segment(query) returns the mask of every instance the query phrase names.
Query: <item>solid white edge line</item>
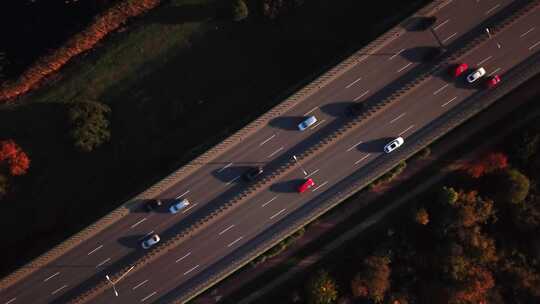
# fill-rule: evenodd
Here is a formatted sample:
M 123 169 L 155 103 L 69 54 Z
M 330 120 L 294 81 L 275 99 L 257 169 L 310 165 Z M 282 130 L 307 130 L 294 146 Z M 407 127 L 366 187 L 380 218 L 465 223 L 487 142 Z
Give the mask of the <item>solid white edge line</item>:
M 325 181 L 325 182 L 321 184 L 317 187 L 312 190 L 312 192 L 314 192 L 328 183 L 328 181 Z
M 9 304 L 15 301 L 17 298 L 13 298 L 8 301 L 3 304 Z
M 445 84 L 445 85 L 438 89 L 432 94 L 435 95 L 436 95 L 449 86 L 449 84 Z
M 183 275 L 187 275 L 188 274 L 199 267 L 201 265 L 197 265 L 193 267 L 192 268 L 185 272 L 184 273 Z
M 458 97 L 456 96 L 450 99 L 450 100 L 441 105 L 441 107 L 444 107 L 453 101 Z
M 286 210 L 284 207 L 283 209 L 271 216 L 270 219 L 272 219 L 276 217 L 282 213 Z
M 135 227 L 141 223 L 147 220 L 147 218 L 144 218 L 142 219 L 130 226 L 130 230 L 131 229 Z
M 154 292 L 145 297 L 141 299 L 141 302 L 144 302 L 145 301 L 156 294 L 157 293 L 155 290 Z
M 97 247 L 91 251 L 87 254 L 88 256 L 92 254 L 103 247 L 103 245 L 101 245 Z
M 63 285 L 63 286 L 52 292 L 51 295 L 53 295 L 57 293 L 68 286 L 69 285 Z
M 358 78 L 354 81 L 345 87 L 345 88 L 349 88 L 362 79 L 360 76 L 359 78 Z
M 191 252 L 189 252 L 183 256 L 175 261 L 175 263 L 177 263 L 181 261 L 191 255 Z
M 227 247 L 231 247 L 232 246 L 236 243 L 242 239 L 243 239 L 243 236 L 241 236 L 234 241 L 230 243 L 229 243 Z
M 60 272 L 56 272 L 56 273 L 43 280 L 43 282 L 46 282 L 56 276 L 60 274 Z
M 148 279 L 138 284 L 131 289 L 134 290 L 148 282 Z
M 220 233 L 217 234 L 220 235 L 221 235 L 225 233 L 229 230 L 233 228 L 235 225 L 233 224 L 231 225 L 225 229 L 220 232 Z
M 273 134 L 273 135 L 264 141 L 259 144 L 259 146 L 262 146 L 263 145 L 272 139 L 277 135 L 275 134 Z
M 276 199 L 278 197 L 277 195 L 275 196 L 271 199 L 265 203 L 260 206 L 263 207 L 264 207 Z

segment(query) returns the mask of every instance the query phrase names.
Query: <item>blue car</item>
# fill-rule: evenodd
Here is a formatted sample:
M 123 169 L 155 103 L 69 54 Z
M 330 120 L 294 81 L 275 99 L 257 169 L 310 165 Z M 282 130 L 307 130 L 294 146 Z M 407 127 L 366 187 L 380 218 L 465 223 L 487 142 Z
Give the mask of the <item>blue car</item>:
M 309 117 L 299 124 L 298 127 L 299 130 L 302 131 L 308 128 L 313 125 L 313 124 L 317 122 L 317 120 L 315 116 L 309 116 Z

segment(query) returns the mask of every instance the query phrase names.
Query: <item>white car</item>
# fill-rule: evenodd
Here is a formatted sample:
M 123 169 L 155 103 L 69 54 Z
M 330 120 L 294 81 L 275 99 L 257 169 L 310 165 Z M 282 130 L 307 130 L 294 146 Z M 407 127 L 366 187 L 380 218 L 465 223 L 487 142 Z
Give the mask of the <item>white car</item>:
M 310 116 L 299 124 L 298 127 L 299 130 L 302 131 L 308 128 L 312 125 L 317 122 L 317 120 L 315 116 Z
M 183 199 L 183 200 L 178 201 L 171 205 L 169 208 L 170 213 L 174 214 L 177 213 L 188 206 L 190 203 L 187 199 Z
M 145 239 L 142 243 L 142 247 L 143 249 L 147 249 L 158 243 L 160 240 L 160 238 L 158 234 L 152 234 L 152 235 Z
M 473 83 L 474 82 L 485 75 L 486 73 L 485 69 L 482 67 L 480 67 L 473 72 L 467 76 L 467 80 L 469 83 Z
M 404 139 L 402 137 L 398 137 L 387 144 L 384 148 L 384 152 L 389 153 L 391 152 L 400 146 L 404 143 Z

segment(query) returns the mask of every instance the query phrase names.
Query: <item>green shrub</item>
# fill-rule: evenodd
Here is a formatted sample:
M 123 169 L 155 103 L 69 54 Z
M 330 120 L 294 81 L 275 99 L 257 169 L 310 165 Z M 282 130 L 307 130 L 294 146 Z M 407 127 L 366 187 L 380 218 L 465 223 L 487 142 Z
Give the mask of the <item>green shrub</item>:
M 243 0 L 233 0 L 232 7 L 232 14 L 233 20 L 238 22 L 247 18 L 249 14 L 249 12 L 248 8 L 246 4 Z
M 337 285 L 334 279 L 324 270 L 320 270 L 313 276 L 309 279 L 306 286 L 306 290 L 308 295 L 308 302 L 311 304 L 330 304 L 336 301 L 338 296 Z
M 96 102 L 79 102 L 70 108 L 68 115 L 70 123 L 72 127 L 71 134 L 75 147 L 80 150 L 85 152 L 89 152 L 93 150 L 109 140 L 111 135 L 110 135 L 108 116 L 111 111 L 107 105 Z

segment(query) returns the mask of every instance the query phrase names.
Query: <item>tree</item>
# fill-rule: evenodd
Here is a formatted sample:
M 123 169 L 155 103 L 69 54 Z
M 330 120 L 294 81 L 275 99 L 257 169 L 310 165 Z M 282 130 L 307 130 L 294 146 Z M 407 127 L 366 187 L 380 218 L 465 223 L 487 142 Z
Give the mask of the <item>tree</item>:
M 504 196 L 506 200 L 513 204 L 518 204 L 524 201 L 527 196 L 529 192 L 530 186 L 530 182 L 529 178 L 516 169 L 509 169 L 504 172 L 503 177 L 504 186 L 500 188 L 504 192 Z
M 108 116 L 111 111 L 108 106 L 97 102 L 78 102 L 68 111 L 69 119 L 72 127 L 71 136 L 74 142 L 75 147 L 84 152 L 90 152 L 104 143 L 110 140 L 110 134 Z
M 421 208 L 416 212 L 415 216 L 415 220 L 418 224 L 423 225 L 427 225 L 429 222 L 429 215 L 425 208 Z
M 502 153 L 498 152 L 499 153 L 491 153 L 475 161 L 468 166 L 467 172 L 470 176 L 474 178 L 478 178 L 486 174 L 490 173 L 506 168 L 508 165 L 508 159 L 506 155 Z
M 232 12 L 233 20 L 237 22 L 243 20 L 247 18 L 249 14 L 249 12 L 248 8 L 246 4 L 243 0 L 233 0 L 232 5 Z
M 5 140 L 0 142 L 0 163 L 7 163 L 9 170 L 10 174 L 14 176 L 24 175 L 27 171 L 30 164 L 30 160 L 25 152 L 12 140 Z
M 454 188 L 445 186 L 439 191 L 438 196 L 438 202 L 444 205 L 453 205 L 457 200 L 459 196 L 458 192 L 454 190 Z
M 363 265 L 363 270 L 356 275 L 351 282 L 351 286 L 352 292 L 355 297 L 359 297 L 368 298 L 378 303 L 383 301 L 386 293 L 390 287 L 390 278 L 391 270 L 389 265 L 390 261 L 387 257 L 373 256 L 365 258 Z
M 313 276 L 308 280 L 306 287 L 308 296 L 308 300 L 310 304 L 329 304 L 333 303 L 337 300 L 338 296 L 337 286 L 333 278 L 324 270 L 320 270 Z
M 495 286 L 495 282 L 492 273 L 484 267 L 472 266 L 466 278 L 461 282 L 455 286 L 451 286 L 451 294 L 449 303 L 456 304 L 471 304 L 486 303 L 488 292 Z

